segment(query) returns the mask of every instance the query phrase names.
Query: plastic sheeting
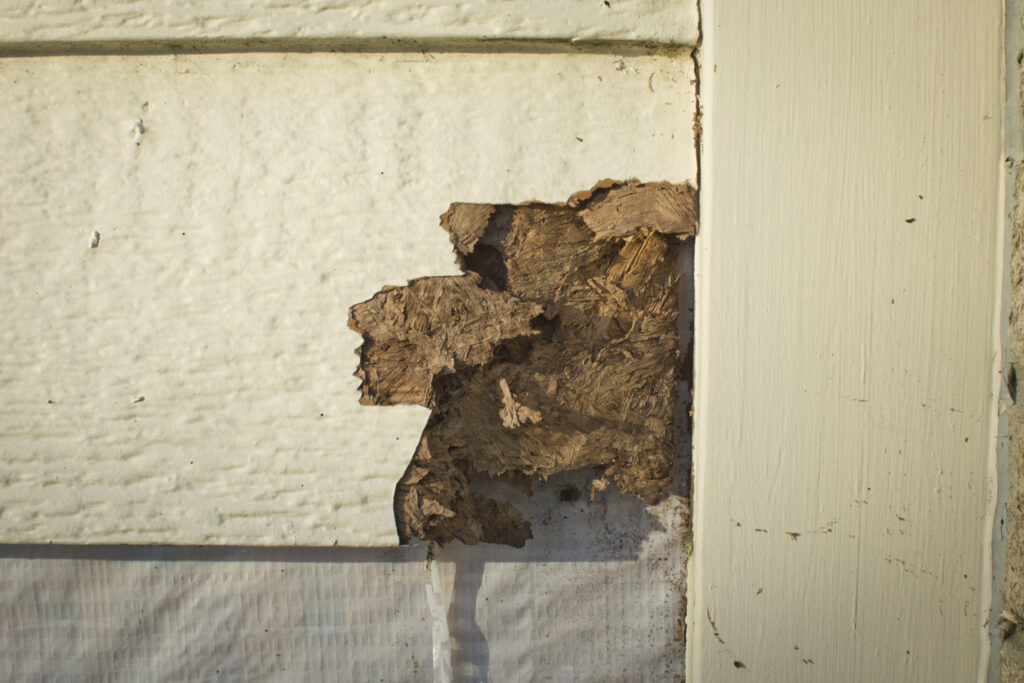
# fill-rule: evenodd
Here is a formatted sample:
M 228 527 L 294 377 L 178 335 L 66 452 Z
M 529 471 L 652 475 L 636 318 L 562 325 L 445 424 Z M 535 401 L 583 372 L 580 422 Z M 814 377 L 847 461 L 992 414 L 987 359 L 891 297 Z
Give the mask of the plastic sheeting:
M 336 681 L 435 681 L 432 650 L 434 625 L 428 603 L 429 575 L 425 545 L 392 549 L 298 548 L 0 546 L 0 679 L 7 681 L 236 681 L 269 680 Z M 536 538 L 521 550 L 491 546 L 447 546 L 437 552 L 437 591 L 446 608 L 452 672 L 456 681 L 529 681 L 533 680 L 650 681 L 681 680 L 684 669 L 684 648 L 680 638 L 685 597 L 685 503 L 674 496 L 648 513 L 638 501 L 610 490 L 587 502 L 585 473 L 561 475 L 537 487 L 532 498 L 516 501 L 535 522 Z

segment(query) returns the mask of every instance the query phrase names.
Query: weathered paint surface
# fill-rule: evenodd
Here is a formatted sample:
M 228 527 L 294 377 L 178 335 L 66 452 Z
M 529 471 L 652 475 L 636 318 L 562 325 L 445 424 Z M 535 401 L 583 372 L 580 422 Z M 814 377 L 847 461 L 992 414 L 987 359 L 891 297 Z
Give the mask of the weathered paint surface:
M 275 0 L 255 0 L 243 3 L 224 0 L 120 0 L 98 3 L 63 1 L 0 0 L 0 43 L 7 44 L 151 41 L 300 39 L 351 40 L 412 39 L 418 40 L 485 39 L 600 41 L 614 40 L 677 45 L 695 43 L 698 33 L 696 3 L 655 0 L 596 0 L 552 2 L 545 0 L 472 0 L 459 2 L 431 0 L 319 0 L 315 2 L 282 2 Z
M 372 408 L 358 405 L 358 334 L 346 325 L 350 306 L 408 278 L 459 273 L 451 245 L 437 221 L 453 200 L 484 202 L 559 201 L 605 177 L 641 177 L 681 183 L 694 178 L 692 67 L 688 60 L 598 55 L 430 54 L 412 53 L 12 58 L 0 62 L 0 320 L 0 542 L 384 545 L 397 543 L 392 507 L 394 489 L 409 460 L 429 411 L 415 406 Z
M 1001 6 L 994 0 L 951 4 L 922 1 L 790 2 L 763 0 L 752 3 L 706 2 L 703 17 L 702 94 L 705 110 L 701 231 L 697 242 L 695 485 L 695 554 L 690 564 L 690 681 L 984 681 L 987 664 L 998 369 L 1001 265 Z

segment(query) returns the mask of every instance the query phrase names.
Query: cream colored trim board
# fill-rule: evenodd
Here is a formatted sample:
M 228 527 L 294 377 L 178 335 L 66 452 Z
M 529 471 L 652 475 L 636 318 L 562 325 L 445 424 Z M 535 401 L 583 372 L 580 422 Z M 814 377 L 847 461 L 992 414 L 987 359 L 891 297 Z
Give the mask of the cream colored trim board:
M 742 3 L 708 1 L 703 4 L 704 43 L 701 62 L 704 143 L 701 231 L 697 241 L 694 492 L 695 553 L 690 566 L 688 681 L 984 681 L 988 670 L 997 411 L 1002 247 L 1002 6 L 997 0 L 937 4 L 927 0 L 842 2 L 764 0 Z
M 553 2 L 549 0 L 467 0 L 320 0 L 316 2 L 284 3 L 268 0 L 232 2 L 225 0 L 119 0 L 103 2 L 0 0 L 0 45 L 32 44 L 155 42 L 211 40 L 364 40 L 368 39 L 481 40 L 615 41 L 667 45 L 693 45 L 698 37 L 696 1 L 628 0 Z

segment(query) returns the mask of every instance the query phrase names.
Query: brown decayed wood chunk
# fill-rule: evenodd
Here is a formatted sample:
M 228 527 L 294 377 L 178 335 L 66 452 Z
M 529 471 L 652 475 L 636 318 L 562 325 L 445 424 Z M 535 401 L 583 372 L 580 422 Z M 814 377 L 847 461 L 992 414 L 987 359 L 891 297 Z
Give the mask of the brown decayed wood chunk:
M 650 504 L 664 495 L 675 455 L 673 419 L 680 360 L 677 332 L 679 240 L 696 233 L 696 194 L 690 185 L 605 181 L 562 204 L 527 203 L 520 205 L 454 204 L 442 217 L 442 227 L 449 232 L 464 276 L 421 278 L 404 287 L 388 287 L 351 310 L 350 325 L 364 335 L 359 371 L 364 404 L 418 403 L 433 410 L 409 466 L 396 489 L 395 510 L 400 539 L 523 544 L 532 536 L 530 525 L 513 505 L 484 497 L 471 489 L 471 473 L 528 484 L 528 478 L 588 467 Z

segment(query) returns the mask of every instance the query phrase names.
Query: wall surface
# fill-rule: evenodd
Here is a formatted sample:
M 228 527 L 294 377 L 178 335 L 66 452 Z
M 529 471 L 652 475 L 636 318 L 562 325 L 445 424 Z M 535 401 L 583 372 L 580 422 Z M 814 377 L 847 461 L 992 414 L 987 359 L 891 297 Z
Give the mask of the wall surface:
M 1001 2 L 705 2 L 701 77 L 704 130 L 702 228 L 697 245 L 694 555 L 690 567 L 688 674 L 693 681 L 984 681 L 988 666 L 1000 333 L 1003 227 L 1001 209 Z
M 345 325 L 350 303 L 415 275 L 455 272 L 451 251 L 437 218 L 451 201 L 557 201 L 601 178 L 635 176 L 681 182 L 696 177 L 692 132 L 694 77 L 687 51 L 656 58 L 636 41 L 673 45 L 697 38 L 696 4 L 616 0 L 560 4 L 498 1 L 442 2 L 213 3 L 209 2 L 42 3 L 0 0 L 0 54 L 49 54 L 48 59 L 0 59 L 3 156 L 0 160 L 0 248 L 6 328 L 0 366 L 3 479 L 0 519 L 0 546 L 0 676 L 7 679 L 430 681 L 447 654 L 457 680 L 679 680 L 683 673 L 682 623 L 688 510 L 678 488 L 656 509 L 622 496 L 565 500 L 587 482 L 586 473 L 558 475 L 515 503 L 534 521 L 536 538 L 524 549 L 445 547 L 438 560 L 444 604 L 430 608 L 424 546 L 371 549 L 23 544 L 27 539 L 148 543 L 393 544 L 391 491 L 426 412 L 356 406 L 354 348 L 360 341 Z
M 1024 2 L 1006 1 L 1005 43 L 1006 100 L 1005 104 L 1004 143 L 1007 161 L 1005 173 L 1007 201 L 1003 211 L 1009 223 L 1004 258 L 1005 277 L 1004 300 L 1007 309 L 1003 366 L 1007 376 L 1005 402 L 1009 405 L 1002 411 L 1001 440 L 1005 455 L 1005 469 L 1000 470 L 1000 498 L 996 514 L 998 533 L 994 540 L 1004 542 L 1004 556 L 995 555 L 995 575 L 1002 578 L 999 611 L 997 626 L 1000 637 L 1005 637 L 1000 654 L 1000 682 L 1005 683 L 1024 683 L 1024 601 L 1024 406 L 1017 398 L 1017 376 L 1024 368 L 1020 365 L 1024 358 L 1024 167 L 1020 162 L 1024 156 L 1024 65 L 1017 60 L 1024 45 Z
M 0 539 L 6 542 L 363 545 L 395 544 L 392 490 L 411 458 L 428 410 L 411 406 L 360 407 L 354 371 L 361 337 L 347 325 L 349 307 L 388 285 L 427 275 L 458 274 L 451 246 L 437 219 L 452 201 L 560 201 L 608 176 L 683 181 L 696 175 L 690 120 L 694 105 L 691 62 L 653 56 L 469 54 L 322 54 L 12 57 L 0 62 L 0 148 L 0 270 L 0 316 L 8 322 L 0 333 L 0 479 L 3 483 Z

